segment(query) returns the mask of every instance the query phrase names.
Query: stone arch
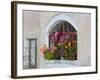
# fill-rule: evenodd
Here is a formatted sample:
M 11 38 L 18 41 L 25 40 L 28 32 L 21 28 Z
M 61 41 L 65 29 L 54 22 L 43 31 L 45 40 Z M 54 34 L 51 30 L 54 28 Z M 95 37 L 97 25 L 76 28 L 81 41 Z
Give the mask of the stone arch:
M 49 42 L 48 38 L 49 40 L 48 36 L 50 32 L 55 26 L 57 23 L 60 23 L 58 22 L 63 20 L 69 22 L 76 30 L 77 31 L 78 31 L 78 27 L 79 28 L 75 21 L 70 17 L 64 14 L 58 14 L 60 15 L 56 15 L 53 17 L 51 19 L 47 24 L 45 30 L 45 42 L 48 47 L 48 42 L 49 44 L 48 40 Z

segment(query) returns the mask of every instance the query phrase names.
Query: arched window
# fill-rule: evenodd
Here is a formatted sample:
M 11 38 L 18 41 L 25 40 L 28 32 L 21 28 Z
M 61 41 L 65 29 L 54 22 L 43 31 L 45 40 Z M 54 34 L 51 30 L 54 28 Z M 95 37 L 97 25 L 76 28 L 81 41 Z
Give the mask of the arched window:
M 57 59 L 61 59 L 62 57 L 69 60 L 76 60 L 77 58 L 77 33 L 76 29 L 68 22 L 63 20 L 58 22 L 57 23 L 50 32 L 49 35 L 49 48 L 51 49 L 55 49 L 55 58 Z

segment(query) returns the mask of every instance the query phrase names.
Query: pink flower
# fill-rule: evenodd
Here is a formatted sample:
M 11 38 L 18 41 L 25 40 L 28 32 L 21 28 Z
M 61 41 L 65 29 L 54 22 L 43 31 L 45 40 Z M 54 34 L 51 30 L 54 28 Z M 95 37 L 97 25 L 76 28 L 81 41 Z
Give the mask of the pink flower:
M 43 56 L 44 54 L 45 48 L 43 46 L 40 50 L 40 51 L 42 54 Z

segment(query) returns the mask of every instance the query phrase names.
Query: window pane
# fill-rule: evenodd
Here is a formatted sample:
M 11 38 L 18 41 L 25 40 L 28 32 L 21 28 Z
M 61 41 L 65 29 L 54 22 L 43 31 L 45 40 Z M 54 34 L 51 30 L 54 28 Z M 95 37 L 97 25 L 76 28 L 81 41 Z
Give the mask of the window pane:
M 24 46 L 23 59 L 23 69 L 29 69 L 37 67 L 36 66 L 36 60 L 35 62 L 36 58 L 35 60 L 36 56 L 36 40 L 34 39 L 27 39 L 25 40 L 24 41 Z
M 34 66 L 35 64 L 35 51 L 36 53 L 35 48 L 35 40 L 31 40 L 31 66 Z
M 52 56 L 56 57 L 52 59 L 61 60 L 61 59 L 70 60 L 77 60 L 77 33 L 75 29 L 71 24 L 67 22 L 62 20 L 63 21 L 61 21 L 55 25 L 53 29 L 50 31 L 49 38 L 49 48 L 55 49 L 53 51 L 54 55 Z

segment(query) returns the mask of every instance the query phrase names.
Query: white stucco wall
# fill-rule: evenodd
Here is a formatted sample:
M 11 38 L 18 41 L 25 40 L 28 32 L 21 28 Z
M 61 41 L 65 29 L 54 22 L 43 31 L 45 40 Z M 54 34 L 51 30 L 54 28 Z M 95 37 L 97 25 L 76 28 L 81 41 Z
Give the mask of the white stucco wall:
M 61 14 L 65 14 L 65 15 L 70 17 L 77 25 L 78 27 L 78 32 L 77 30 L 78 36 L 78 58 L 77 62 L 79 62 L 76 64 L 81 65 L 90 65 L 91 61 L 90 62 L 91 58 L 90 60 L 91 53 L 90 55 L 91 51 L 90 53 L 91 49 L 90 50 L 91 46 L 91 42 L 90 44 L 91 36 L 90 38 L 91 34 L 91 30 L 90 32 L 91 28 L 90 21 L 91 19 L 89 18 L 91 18 L 89 14 L 76 13 L 72 14 L 74 13 L 65 13 L 49 12 L 44 12 L 28 11 L 24 11 L 24 23 L 23 21 L 24 26 L 23 24 L 24 30 L 23 28 L 24 32 L 24 38 L 37 38 L 37 46 L 38 44 L 37 48 L 38 46 L 37 55 L 37 61 L 38 67 L 43 67 L 45 66 L 43 57 L 41 57 L 40 50 L 41 47 L 46 43 L 45 40 L 45 29 L 46 29 L 48 24 L 52 18 L 56 15 Z
M 40 23 L 40 19 L 39 21 L 40 17 L 40 13 L 39 12 L 29 11 L 24 11 L 23 14 L 24 12 L 23 19 L 23 33 L 24 39 L 31 38 L 36 38 L 37 40 L 37 55 L 36 53 L 37 57 L 37 60 L 38 58 L 37 63 L 37 67 L 41 66 L 40 65 L 40 60 L 39 56 L 40 58 L 39 52 L 40 54 L 40 36 L 41 32 L 40 29 L 41 31 Z

